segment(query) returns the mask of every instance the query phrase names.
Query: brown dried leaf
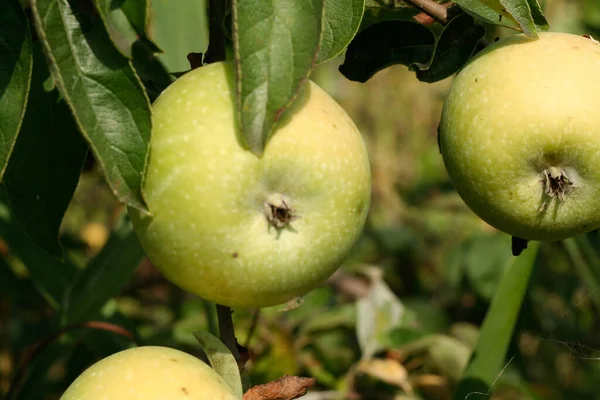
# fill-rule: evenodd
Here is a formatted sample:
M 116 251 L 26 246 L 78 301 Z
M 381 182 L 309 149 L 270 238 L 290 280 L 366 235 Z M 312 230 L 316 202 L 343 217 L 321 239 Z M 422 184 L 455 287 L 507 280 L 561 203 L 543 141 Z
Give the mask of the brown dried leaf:
M 256 386 L 248 390 L 243 396 L 243 400 L 291 400 L 296 399 L 306 394 L 307 390 L 317 382 L 314 378 L 291 376 L 286 375 L 274 381 L 261 385 Z

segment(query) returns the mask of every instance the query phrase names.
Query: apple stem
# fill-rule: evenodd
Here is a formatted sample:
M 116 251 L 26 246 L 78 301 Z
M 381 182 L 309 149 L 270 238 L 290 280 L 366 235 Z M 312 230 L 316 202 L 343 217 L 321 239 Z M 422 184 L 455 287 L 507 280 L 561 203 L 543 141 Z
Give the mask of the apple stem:
M 241 365 L 242 358 L 238 348 L 237 340 L 236 340 L 232 316 L 232 311 L 230 307 L 216 304 L 220 340 L 228 347 L 238 364 Z

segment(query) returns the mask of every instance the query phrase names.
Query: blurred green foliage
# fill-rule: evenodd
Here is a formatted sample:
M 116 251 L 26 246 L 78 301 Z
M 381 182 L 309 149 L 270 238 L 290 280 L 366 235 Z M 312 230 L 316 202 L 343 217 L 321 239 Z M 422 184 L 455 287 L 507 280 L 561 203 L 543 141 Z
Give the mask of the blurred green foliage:
M 366 138 L 372 160 L 373 198 L 370 217 L 363 237 L 338 273 L 299 302 L 261 310 L 234 310 L 234 319 L 238 341 L 250 351 L 244 378 L 257 385 L 288 374 L 314 376 L 318 385 L 305 399 L 451 399 L 477 341 L 480 328 L 506 267 L 511 263 L 510 238 L 483 223 L 462 203 L 450 184 L 437 148 L 436 130 L 449 79 L 435 84 L 420 83 L 403 66 L 389 67 L 364 84 L 344 80 L 337 70 L 341 58 L 320 66 L 312 77 L 339 101 L 356 122 Z M 60 262 L 37 250 L 13 222 L 6 208 L 0 208 L 0 394 L 6 394 L 16 375 L 21 386 L 17 399 L 57 399 L 75 376 L 97 359 L 134 344 L 171 346 L 202 356 L 192 332 L 204 330 L 216 333 L 215 306 L 174 287 L 144 259 L 120 206 L 110 193 L 97 166 L 89 159 L 60 231 L 66 258 Z M 542 243 L 502 371 L 497 375 L 490 393 L 471 393 L 469 399 L 597 399 L 600 392 L 600 337 L 597 333 L 600 326 L 600 236 L 595 232 L 565 242 Z M 160 58 L 171 73 L 188 69 L 186 53 L 206 50 L 205 14 L 203 1 L 178 0 L 176 7 L 165 0 L 153 0 L 156 43 L 166 51 Z M 600 35 L 600 4 L 595 0 L 547 0 L 543 5 L 552 30 Z M 102 330 L 74 325 L 82 322 L 81 315 L 95 315 L 95 320 L 109 322 L 132 333 L 131 338 L 116 329 Z M 67 332 L 27 360 L 30 350 L 61 330 Z M 107 272 L 116 284 L 108 287 L 97 284 Z M 116 237 L 128 246 L 104 246 Z M 491 32 L 490 39 L 508 32 Z

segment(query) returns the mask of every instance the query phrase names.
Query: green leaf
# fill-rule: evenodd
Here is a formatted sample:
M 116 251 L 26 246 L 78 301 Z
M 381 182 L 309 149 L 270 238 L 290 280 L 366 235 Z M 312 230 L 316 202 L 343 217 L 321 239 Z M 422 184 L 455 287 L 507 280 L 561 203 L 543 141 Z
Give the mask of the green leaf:
M 482 325 L 477 343 L 470 361 L 454 395 L 454 399 L 463 400 L 472 392 L 487 393 L 491 389 L 495 380 L 505 365 L 508 346 L 511 340 L 526 292 L 539 248 L 540 242 L 530 242 L 529 247 L 519 257 L 512 257 L 509 261 Z
M 243 392 L 241 378 L 238 365 L 234 357 L 226 346 L 216 337 L 205 331 L 202 331 L 193 333 L 200 343 L 209 360 L 212 367 L 225 381 L 230 387 L 235 395 L 241 400 Z
M 95 256 L 77 278 L 71 282 L 64 297 L 62 305 L 62 317 L 61 321 L 63 325 L 81 322 L 94 317 L 98 314 L 104 304 L 111 298 L 118 295 L 124 287 L 130 280 L 145 254 L 139 242 L 131 224 L 125 213 L 124 213 L 108 241 L 99 254 Z
M 457 72 L 468 60 L 472 55 L 479 41 L 485 34 L 485 28 L 474 21 L 473 17 L 467 14 L 460 14 L 451 20 L 445 27 L 436 43 L 434 53 L 431 59 L 427 64 L 416 63 L 408 67 L 412 70 L 416 71 L 417 77 L 420 81 L 427 82 L 435 82 L 446 78 Z
M 541 7 L 537 0 L 527 0 L 531 13 L 534 23 L 538 30 L 544 31 L 548 30 L 549 26 L 548 22 L 544 15 Z
M 592 270 L 591 263 L 595 261 L 596 254 L 591 254 L 588 250 L 586 254 L 591 262 L 587 261 L 582 252 L 586 245 L 589 244 L 585 235 L 580 235 L 580 237 L 567 239 L 562 241 L 563 245 L 572 261 L 572 264 L 577 272 L 582 282 L 588 290 L 590 299 L 597 311 L 600 311 L 600 293 L 597 292 L 600 282 Z
M 237 107 L 244 139 L 249 149 L 257 155 L 261 155 L 268 140 L 275 128 L 277 122 L 295 98 L 301 86 L 307 79 L 314 66 L 321 36 L 324 0 L 309 0 L 305 1 L 287 0 L 233 0 L 234 42 L 237 78 Z
M 21 126 L 26 107 L 32 71 L 32 48 L 28 25 L 24 14 L 18 1 L 14 0 L 0 0 L 0 182 L 3 176 Z
M 150 106 L 142 85 L 128 60 L 114 48 L 103 26 L 93 22 L 97 16 L 92 8 L 83 8 L 85 3 L 62 0 L 33 0 L 31 4 L 38 34 L 43 44 L 53 76 L 65 100 L 70 107 L 80 130 L 88 140 L 97 159 L 104 171 L 109 185 L 119 200 L 142 211 L 148 211 L 142 196 L 142 187 L 145 165 L 148 154 L 151 127 Z
M 29 276 L 39 292 L 53 309 L 57 309 L 64 294 L 66 289 L 75 277 L 77 273 L 77 269 L 74 265 L 67 261 L 62 262 L 49 254 L 25 235 L 17 223 L 9 216 L 1 223 L 3 230 L 3 237 L 6 241 L 12 253 L 20 259 L 27 269 Z M 0 214 L 8 214 L 8 207 L 4 204 L 0 202 Z
M 460 6 L 461 9 L 470 15 L 486 23 L 521 31 L 520 27 L 516 20 L 509 14 L 508 14 L 500 4 L 501 9 L 497 10 L 485 4 L 480 0 L 456 0 L 453 2 Z M 497 2 L 499 6 L 499 1 L 497 1 Z
M 325 5 L 323 19 L 323 30 L 319 50 L 316 63 L 320 64 L 334 58 L 344 51 L 356 34 L 360 26 L 363 15 L 365 4 L 365 0 L 325 0 Z
M 426 63 L 431 57 L 435 40 L 433 33 L 422 25 L 412 21 L 384 21 L 369 27 L 357 35 L 348 48 L 344 62 L 339 68 L 340 72 L 349 80 L 361 82 L 365 82 L 380 70 L 394 64 L 410 65 L 417 62 Z
M 137 32 L 134 30 L 123 9 L 113 0 L 94 0 L 94 2 L 112 42 L 122 55 L 130 59 L 132 58 L 132 44 L 137 40 L 138 36 Z
M 380 22 L 394 20 L 406 20 L 414 22 L 413 17 L 419 14 L 420 10 L 403 1 L 382 1 L 366 0 L 364 13 L 359 30 L 360 32 L 372 25 Z
M 151 21 L 151 9 L 150 0 L 121 0 L 121 8 L 133 28 L 137 34 L 154 52 L 158 52 L 162 51 L 153 39 L 150 31 Z
M 126 57 L 132 59 L 132 47 L 135 43 L 139 43 L 149 48 L 150 52 L 159 52 L 162 50 L 148 37 L 147 30 L 147 26 L 149 18 L 148 12 L 149 5 L 147 0 L 122 0 L 118 1 L 112 0 L 94 0 L 97 9 L 101 17 L 107 31 L 115 47 Z
M 40 48 L 36 47 L 30 97 L 21 130 L 5 173 L 2 189 L 5 194 L 14 217 L 26 235 L 52 255 L 60 258 L 63 255 L 58 236 L 61 223 L 79 180 L 80 172 L 87 152 L 88 146 L 79 133 L 68 108 L 64 102 L 59 100 L 59 93 L 53 90 L 48 93 L 44 88 L 44 81 L 50 77 Z
M 509 236 L 504 234 L 499 233 L 494 235 L 476 236 L 464 244 L 466 248 L 464 258 L 465 271 L 476 293 L 484 299 L 491 299 L 498 285 L 504 271 L 504 269 L 511 257 L 511 240 Z

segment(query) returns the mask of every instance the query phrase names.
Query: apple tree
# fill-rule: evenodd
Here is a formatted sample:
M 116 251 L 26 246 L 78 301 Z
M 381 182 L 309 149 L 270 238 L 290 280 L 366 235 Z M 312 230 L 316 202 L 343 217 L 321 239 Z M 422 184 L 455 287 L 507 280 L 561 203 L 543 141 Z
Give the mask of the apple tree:
M 338 62 L 338 73 L 349 81 L 367 82 L 378 72 L 398 63 L 406 66 L 416 80 L 426 83 L 439 82 L 461 71 L 441 120 L 439 144 L 451 178 L 468 205 L 488 222 L 514 236 L 512 257 L 495 293 L 470 360 L 457 379 L 454 398 L 489 392 L 502 368 L 540 244 L 525 241 L 557 238 L 511 227 L 528 222 L 521 214 L 511 219 L 497 212 L 507 201 L 492 209 L 478 197 L 490 183 L 496 190 L 489 203 L 503 198 L 503 179 L 514 179 L 496 159 L 497 173 L 486 175 L 479 148 L 471 148 L 471 131 L 488 129 L 491 121 L 474 122 L 487 96 L 510 96 L 511 88 L 502 86 L 503 72 L 517 83 L 535 81 L 505 54 L 517 40 L 549 49 L 548 23 L 537 0 L 459 0 L 451 3 L 425 0 L 210 0 L 196 23 L 205 25 L 209 41 L 206 49 L 185 49 L 174 68 L 161 57 L 176 50 L 177 41 L 163 47 L 155 38 L 155 23 L 169 7 L 177 15 L 177 0 L 159 10 L 148 0 L 0 0 L 0 125 L 1 233 L 4 255 L 15 254 L 49 320 L 22 357 L 6 393 L 8 400 L 42 398 L 34 390 L 58 357 L 82 344 L 88 357 L 67 367 L 73 373 L 49 389 L 69 400 L 116 396 L 125 389 L 142 390 L 146 398 L 194 398 L 293 399 L 304 395 L 315 379 L 291 376 L 254 386 L 243 367 L 253 351 L 236 340 L 231 308 L 257 308 L 295 302 L 332 275 L 359 240 L 370 208 L 371 180 L 367 147 L 354 122 L 331 96 L 309 79 L 317 66 Z M 215 306 L 217 318 L 208 321 L 211 333 L 186 331 L 185 336 L 196 336 L 212 369 L 194 358 L 168 347 L 146 346 L 125 350 L 137 341 L 135 321 L 119 315 L 105 316 L 147 255 L 170 282 L 204 299 L 207 309 Z M 58 234 L 84 170 L 98 168 L 118 205 L 113 232 L 96 254 L 78 265 L 68 250 L 72 245 Z M 556 205 L 569 194 L 583 202 L 577 189 L 579 173 L 550 166 L 532 178 Z M 521 33 L 518 39 L 492 44 L 497 26 Z M 19 282 L 15 269 L 2 259 L 0 281 Z M 567 59 L 590 74 L 579 82 L 595 80 L 598 62 L 588 64 Z M 170 31 L 185 35 L 196 27 L 172 21 Z M 512 102 L 513 114 L 527 108 L 536 98 Z M 598 45 L 591 39 L 576 38 L 581 47 Z M 485 86 L 486 67 L 497 82 Z M 600 222 L 594 217 L 584 232 L 597 228 Z M 565 228 L 560 238 L 583 231 Z M 91 362 L 104 359 L 74 380 Z M 172 387 L 163 382 L 166 376 L 175 376 Z M 586 90 L 596 94 L 597 78 Z M 531 49 L 532 62 L 542 55 Z M 97 379 L 98 370 L 111 378 Z M 16 290 L 5 283 L 1 290 Z M 497 146 L 490 140 L 487 151 Z

